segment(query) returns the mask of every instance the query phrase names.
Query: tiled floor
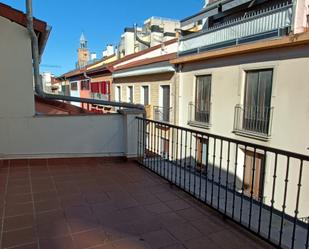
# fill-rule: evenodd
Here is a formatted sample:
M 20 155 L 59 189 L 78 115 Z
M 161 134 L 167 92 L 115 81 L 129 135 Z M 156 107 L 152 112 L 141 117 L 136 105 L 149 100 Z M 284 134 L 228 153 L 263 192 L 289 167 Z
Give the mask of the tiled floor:
M 137 249 L 150 248 L 174 249 L 190 248 L 194 249 L 227 248 L 267 248 L 267 245 L 249 235 L 235 225 L 225 221 L 214 212 L 201 205 L 181 191 L 171 186 L 159 177 L 140 167 L 136 164 L 119 161 L 108 161 L 84 159 L 78 160 L 48 160 L 3 162 L 0 171 L 0 185 L 1 243 L 0 248 L 29 249 L 80 249 L 85 248 L 108 249 Z

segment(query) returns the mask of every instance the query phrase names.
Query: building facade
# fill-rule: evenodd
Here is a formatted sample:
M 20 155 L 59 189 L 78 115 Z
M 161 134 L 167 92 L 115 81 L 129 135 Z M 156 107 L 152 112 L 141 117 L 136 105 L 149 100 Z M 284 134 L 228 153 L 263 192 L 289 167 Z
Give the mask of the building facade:
M 179 42 L 179 57 L 172 61 L 178 69 L 177 122 L 179 126 L 246 142 L 308 155 L 309 132 L 305 132 L 309 123 L 308 79 L 305 73 L 309 68 L 309 35 L 306 31 L 308 27 L 307 19 L 308 15 L 308 1 L 267 1 L 250 5 L 248 1 L 217 1 L 208 5 L 199 13 L 182 21 L 182 27 L 192 27 L 202 23 L 202 29 L 192 32 L 184 31 Z M 274 155 L 248 147 L 237 147 L 231 148 L 231 158 L 227 158 L 230 152 L 225 148 L 220 158 L 225 162 L 235 160 L 235 166 L 220 165 L 216 158 L 212 164 L 219 171 L 219 167 L 232 174 L 236 175 L 239 180 L 239 191 L 252 197 L 293 217 L 297 209 L 299 217 L 308 217 L 309 198 L 306 193 L 309 189 L 307 182 L 303 183 L 299 209 L 295 204 L 295 200 L 291 197 L 297 195 L 300 165 L 298 161 L 288 162 L 283 157 L 279 159 L 281 166 L 275 174 L 277 180 L 281 185 L 273 195 L 274 172 L 277 160 Z M 196 136 L 192 149 L 202 150 L 193 158 L 202 164 L 203 170 L 207 172 L 208 161 L 202 156 L 217 154 L 219 149 L 216 139 L 206 139 Z M 287 180 L 286 171 L 290 171 L 288 179 L 290 183 L 289 193 L 290 199 L 284 201 L 284 185 Z M 308 166 L 302 173 L 305 178 L 309 176 Z

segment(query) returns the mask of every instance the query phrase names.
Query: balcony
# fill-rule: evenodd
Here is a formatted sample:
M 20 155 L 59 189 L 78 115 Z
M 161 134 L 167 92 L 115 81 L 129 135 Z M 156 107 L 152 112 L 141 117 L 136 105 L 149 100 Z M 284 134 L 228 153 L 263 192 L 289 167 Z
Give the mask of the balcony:
M 154 115 L 153 116 L 154 120 L 164 122 L 171 122 L 172 107 L 163 107 L 155 106 L 153 107 L 153 111 Z
M 308 188 L 305 175 L 308 176 L 309 156 L 250 143 L 243 141 L 215 135 L 160 122 L 144 119 L 138 119 L 139 123 L 138 140 L 138 161 L 145 167 L 163 178 L 168 182 L 220 213 L 228 220 L 232 220 L 257 236 L 264 239 L 277 248 L 302 248 L 307 249 L 309 245 L 309 232 L 308 219 L 303 217 L 308 217 L 308 200 L 307 196 Z M 228 243 L 221 248 L 242 248 Z M 221 240 L 223 244 L 227 237 L 222 234 Z M 253 244 L 243 248 L 254 248 Z M 197 248 L 206 248 L 205 244 Z M 162 144 L 161 140 L 169 142 Z M 205 228 L 206 234 L 210 231 Z M 148 134 L 147 138 L 144 134 Z
M 287 34 L 287 30 L 291 27 L 292 21 L 292 13 L 293 5 L 287 2 L 285 2 L 280 4 L 264 9 L 258 11 L 246 13 L 243 17 L 228 21 L 189 35 L 181 37 L 179 48 L 179 55 L 193 54 L 226 47 L 234 46 L 240 44 L 266 39 L 272 39 Z
M 272 120 L 273 116 L 273 112 L 274 108 L 272 107 L 264 107 L 250 106 L 244 107 L 238 104 L 235 108 L 234 131 L 237 134 L 241 134 L 250 136 L 254 136 L 263 139 L 269 139 L 271 135 Z
M 189 119 L 188 124 L 192 126 L 195 126 L 203 128 L 209 128 L 210 126 L 210 110 L 211 112 L 210 104 L 208 105 L 209 107 L 203 109 L 197 106 L 192 102 L 190 102 L 189 105 Z

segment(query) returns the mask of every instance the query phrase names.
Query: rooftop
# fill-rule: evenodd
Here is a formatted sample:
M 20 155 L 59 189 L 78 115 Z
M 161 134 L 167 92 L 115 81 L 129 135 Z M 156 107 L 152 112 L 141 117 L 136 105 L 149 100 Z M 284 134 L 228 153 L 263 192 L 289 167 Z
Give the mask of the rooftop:
M 142 168 L 134 162 L 126 162 L 121 159 L 84 158 L 79 159 L 20 160 L 3 161 L 0 169 L 1 189 L 2 233 L 1 248 L 36 248 L 47 249 L 96 248 L 100 249 L 153 248 L 195 248 L 224 248 L 268 248 L 265 244 L 229 222 L 222 219 L 218 214 L 195 201 L 185 193 L 170 185 L 160 177 Z

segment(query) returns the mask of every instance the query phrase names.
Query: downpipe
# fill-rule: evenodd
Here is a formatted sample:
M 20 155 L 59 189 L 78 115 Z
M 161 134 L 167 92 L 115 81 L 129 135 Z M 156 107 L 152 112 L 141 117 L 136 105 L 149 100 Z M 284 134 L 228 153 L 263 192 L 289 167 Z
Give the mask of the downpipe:
M 43 98 L 55 100 L 59 100 L 73 102 L 79 102 L 91 104 L 119 107 L 125 108 L 136 109 L 143 111 L 143 115 L 145 116 L 145 108 L 143 105 L 128 103 L 101 100 L 75 97 L 52 94 L 45 93 L 43 89 L 42 82 L 39 69 L 40 63 L 41 58 L 40 57 L 39 49 L 38 38 L 34 30 L 33 23 L 33 17 L 32 0 L 26 0 L 26 9 L 27 23 L 27 27 L 31 40 L 32 51 L 33 69 L 34 77 L 35 93 L 39 96 Z

